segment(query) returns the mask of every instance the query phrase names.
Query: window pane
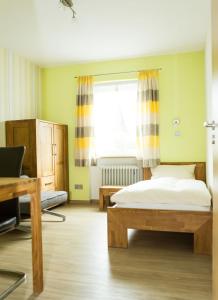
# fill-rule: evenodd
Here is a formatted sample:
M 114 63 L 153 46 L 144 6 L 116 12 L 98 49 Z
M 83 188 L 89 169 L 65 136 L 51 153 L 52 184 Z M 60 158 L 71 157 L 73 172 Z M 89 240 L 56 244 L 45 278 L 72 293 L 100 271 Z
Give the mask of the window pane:
M 136 156 L 136 110 L 137 88 L 137 81 L 130 81 L 128 82 L 122 82 L 106 84 L 96 84 L 94 88 L 94 122 L 96 141 L 97 157 L 105 156 Z

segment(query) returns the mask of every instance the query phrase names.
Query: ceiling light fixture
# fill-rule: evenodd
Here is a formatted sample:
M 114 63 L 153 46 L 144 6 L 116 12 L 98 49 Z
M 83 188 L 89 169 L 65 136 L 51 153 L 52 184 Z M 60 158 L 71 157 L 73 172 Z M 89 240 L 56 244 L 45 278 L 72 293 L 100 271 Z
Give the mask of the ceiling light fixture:
M 73 1 L 71 0 L 60 0 L 61 3 L 65 6 L 71 9 L 73 13 L 73 18 L 75 18 L 76 14 L 75 10 L 73 8 Z

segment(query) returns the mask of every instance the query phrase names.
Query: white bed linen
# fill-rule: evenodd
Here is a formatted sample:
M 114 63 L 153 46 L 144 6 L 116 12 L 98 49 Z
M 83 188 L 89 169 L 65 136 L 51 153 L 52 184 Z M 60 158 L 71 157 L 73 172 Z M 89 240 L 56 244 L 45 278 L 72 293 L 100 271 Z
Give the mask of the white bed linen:
M 192 208 L 186 210 L 193 210 L 193 208 L 199 206 L 197 207 L 201 210 L 203 206 L 207 210 L 211 205 L 211 196 L 204 182 L 199 180 L 191 179 L 180 179 L 168 177 L 163 178 L 141 181 L 134 184 L 126 187 L 116 193 L 111 197 L 111 201 L 116 203 L 120 206 L 130 207 L 134 207 L 142 205 L 152 209 L 152 206 L 161 209 L 161 207 L 165 207 L 165 209 L 178 209 L 175 207 Z
M 150 179 L 154 179 L 166 177 L 173 177 L 179 179 L 195 179 L 194 171 L 196 166 L 197 165 L 194 164 L 190 165 L 158 165 L 157 167 L 151 168 L 152 178 Z

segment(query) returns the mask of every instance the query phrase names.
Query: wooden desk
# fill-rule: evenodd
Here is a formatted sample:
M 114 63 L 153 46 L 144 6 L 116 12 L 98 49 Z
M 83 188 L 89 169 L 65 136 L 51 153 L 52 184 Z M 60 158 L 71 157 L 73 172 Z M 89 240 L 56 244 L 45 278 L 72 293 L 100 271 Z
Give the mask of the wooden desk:
M 24 179 L 20 178 L 0 178 L 0 202 L 2 202 L 26 194 L 30 194 L 31 198 L 31 211 L 32 233 L 32 263 L 33 285 L 33 291 L 36 295 L 43 291 L 43 273 L 42 250 L 42 245 L 41 222 L 40 194 L 39 179 L 31 178 Z
M 113 186 L 109 185 L 111 186 L 101 186 L 99 189 L 99 210 L 102 211 L 104 210 L 104 198 L 105 196 L 109 196 L 123 188 L 125 186 Z

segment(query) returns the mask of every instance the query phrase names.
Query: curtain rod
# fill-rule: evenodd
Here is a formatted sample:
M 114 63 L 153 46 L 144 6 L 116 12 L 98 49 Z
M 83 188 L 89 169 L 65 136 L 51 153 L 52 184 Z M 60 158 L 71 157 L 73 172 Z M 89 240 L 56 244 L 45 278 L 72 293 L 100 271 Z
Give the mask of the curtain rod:
M 138 70 L 126 71 L 120 72 L 108 73 L 104 73 L 96 74 L 88 75 L 86 76 L 91 76 L 95 77 L 97 76 L 112 75 L 123 74 L 132 73 L 136 73 L 142 71 L 152 71 L 157 70 L 161 71 L 163 69 L 161 68 L 156 68 L 154 69 L 146 69 Z M 77 78 L 80 76 L 76 76 L 73 78 Z

